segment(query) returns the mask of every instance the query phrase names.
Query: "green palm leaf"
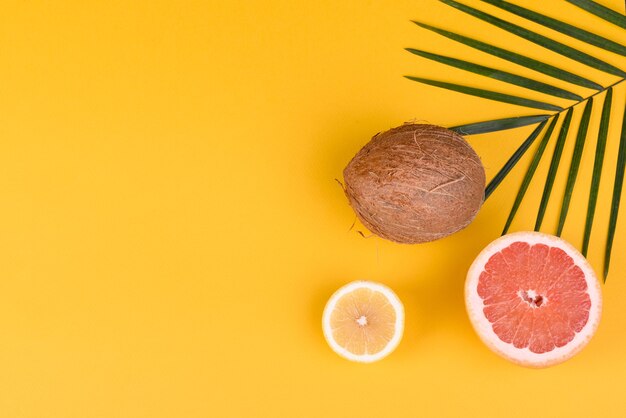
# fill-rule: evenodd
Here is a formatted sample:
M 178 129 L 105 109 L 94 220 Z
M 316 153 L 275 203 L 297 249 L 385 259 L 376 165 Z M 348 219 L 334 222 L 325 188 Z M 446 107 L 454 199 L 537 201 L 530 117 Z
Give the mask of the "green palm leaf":
M 626 46 L 623 45 L 591 32 L 584 30 L 572 25 L 516 5 L 502 0 L 480 0 L 492 5 L 544 26 L 552 29 L 584 42 L 620 55 L 626 56 Z
M 472 135 L 488 133 L 516 128 L 535 124 L 547 120 L 550 115 L 536 115 L 532 116 L 526 116 L 507 118 L 467 124 L 455 126 L 448 128 L 463 135 Z
M 618 216 L 626 163 L 626 110 L 625 110 L 622 124 L 622 128 L 619 149 L 617 165 L 616 169 L 611 208 L 609 223 L 609 228 L 605 252 L 604 273 L 604 280 L 605 282 L 608 275 L 610 264 L 612 246 L 613 244 Z
M 421 27 L 446 37 L 461 44 L 511 62 L 522 67 L 580 87 L 597 90 L 585 98 L 579 92 L 554 86 L 552 82 L 541 82 L 520 74 L 500 70 L 491 66 L 417 49 L 406 49 L 411 53 L 439 63 L 535 92 L 574 101 L 572 105 L 565 108 L 539 100 L 463 85 L 411 76 L 411 80 L 475 96 L 521 106 L 545 110 L 552 113 L 479 121 L 449 128 L 464 135 L 482 134 L 527 126 L 536 125 L 529 137 L 520 145 L 485 188 L 485 200 L 499 186 L 539 136 L 550 118 L 550 123 L 529 164 L 502 232 L 507 232 L 526 194 L 562 113 L 566 112 L 552 154 L 535 223 L 535 230 L 540 230 L 550 199 L 576 106 L 586 101 L 577 131 L 558 219 L 557 236 L 562 234 L 574 191 L 586 142 L 594 138 L 589 133 L 589 124 L 593 110 L 593 97 L 606 91 L 598 134 L 583 238 L 582 253 L 587 253 L 594 221 L 604 159 L 608 139 L 613 93 L 613 88 L 626 80 L 626 71 L 592 55 L 503 19 L 453 0 L 440 1 L 493 26 L 506 31 L 589 67 L 620 78 L 605 87 L 589 79 L 566 70 L 506 49 L 424 23 L 414 22 Z M 502 0 L 480 0 L 483 2 L 603 50 L 626 56 L 626 46 L 620 43 L 560 20 Z M 618 160 L 614 183 L 608 233 L 605 251 L 604 274 L 608 274 L 626 166 L 626 110 L 620 140 Z M 591 0 L 567 0 L 584 10 L 618 26 L 626 29 L 626 17 Z
M 589 0 L 566 0 L 569 2 L 603 19 L 616 25 L 626 29 L 626 16 L 620 14 L 612 10 L 593 1 Z
M 584 146 L 589 124 L 593 102 L 593 98 L 589 98 L 584 109 L 577 135 L 571 162 L 561 209 L 557 231 L 557 236 L 561 235 L 568 212 L 574 186 L 576 181 Z
M 596 69 L 621 77 L 625 77 L 626 73 L 618 68 L 585 53 L 541 35 L 488 14 L 468 6 L 464 5 L 453 0 L 439 0 L 449 5 L 489 23 L 541 46 L 571 59 L 582 63 Z
M 607 139 L 612 101 L 613 90 L 611 87 L 607 92 L 604 102 L 599 130 L 593 169 L 592 181 L 590 187 L 589 200 L 581 253 L 586 256 L 587 254 L 596 206 L 601 177 L 602 170 Z
M 553 118 L 536 151 L 530 164 L 519 190 L 502 233 L 503 235 L 507 233 L 517 211 L 523 199 L 545 150 L 548 143 L 551 137 L 559 117 L 558 113 Z
M 499 93 L 487 90 L 463 86 L 461 85 L 433 80 L 411 76 L 405 76 L 407 79 L 418 82 L 442 88 L 492 100 L 516 105 L 545 110 L 558 111 L 563 110 L 559 106 L 511 95 Z
M 414 23 L 421 27 L 429 30 L 471 47 L 530 69 L 579 86 L 597 90 L 602 90 L 602 86 L 590 80 L 546 63 L 497 47 L 460 35 L 422 23 L 413 21 Z
M 521 145 L 514 153 L 500 170 L 494 177 L 487 186 L 485 190 L 485 198 L 486 200 L 507 175 L 532 144 L 541 132 L 547 121 L 542 121 L 539 125 Z
M 564 121 L 561 127 L 553 153 L 542 196 L 535 225 L 535 231 L 539 231 L 545 214 L 558 169 L 567 136 L 573 115 L 573 108 L 570 108 L 566 114 Z
M 408 52 L 464 70 L 485 76 L 515 85 L 543 93 L 570 100 L 579 101 L 584 100 L 581 96 L 560 88 L 549 85 L 549 84 L 533 80 L 529 78 L 502 71 L 492 68 L 445 56 L 411 48 L 406 48 Z

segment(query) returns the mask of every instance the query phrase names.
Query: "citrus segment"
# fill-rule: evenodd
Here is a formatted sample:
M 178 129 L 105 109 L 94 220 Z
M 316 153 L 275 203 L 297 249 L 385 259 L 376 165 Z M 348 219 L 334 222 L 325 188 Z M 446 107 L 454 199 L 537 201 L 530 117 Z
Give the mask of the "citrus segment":
M 333 350 L 342 356 L 350 360 L 362 362 L 370 362 L 378 360 L 386 356 L 394 350 L 402 337 L 404 321 L 404 313 L 402 304 L 394 292 L 387 287 L 377 283 L 364 281 L 357 281 L 340 288 L 329 300 L 324 311 L 323 320 L 323 328 L 326 339 Z
M 594 272 L 583 256 L 563 239 L 531 231 L 506 235 L 493 242 L 477 257 L 469 271 L 466 283 L 466 303 L 470 319 L 481 339 L 493 350 L 512 361 L 525 365 L 539 367 L 558 363 L 567 359 L 584 347 L 597 328 L 601 310 L 601 292 Z

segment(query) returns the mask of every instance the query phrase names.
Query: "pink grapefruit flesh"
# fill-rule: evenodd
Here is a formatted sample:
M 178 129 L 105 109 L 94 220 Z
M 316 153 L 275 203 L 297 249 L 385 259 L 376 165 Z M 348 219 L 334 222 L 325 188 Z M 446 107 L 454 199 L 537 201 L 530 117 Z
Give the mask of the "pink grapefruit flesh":
M 488 347 L 509 360 L 522 365 L 533 367 L 545 367 L 565 361 L 581 350 L 590 340 L 597 328 L 601 314 L 602 296 L 596 275 L 586 259 L 571 245 L 558 237 L 536 232 L 519 232 L 504 236 L 494 241 L 481 252 L 472 265 L 468 273 L 465 290 L 466 305 L 471 322 L 479 336 Z

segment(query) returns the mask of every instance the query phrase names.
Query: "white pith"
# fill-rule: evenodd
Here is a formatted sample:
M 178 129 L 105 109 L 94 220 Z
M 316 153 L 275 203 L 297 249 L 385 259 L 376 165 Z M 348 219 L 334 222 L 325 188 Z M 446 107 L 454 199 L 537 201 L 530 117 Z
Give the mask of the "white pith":
M 520 289 L 518 292 L 518 296 L 526 303 L 533 308 L 537 308 L 534 303 L 531 303 L 524 298 L 525 295 L 532 300 L 534 300 L 538 295 L 535 290 L 529 289 L 524 291 Z M 542 297 L 541 306 L 545 306 L 547 304 L 548 300 L 547 296 L 543 295 L 539 295 Z
M 565 361 L 581 350 L 588 342 L 594 334 L 599 323 L 602 309 L 602 298 L 600 286 L 593 270 L 587 261 L 572 245 L 557 237 L 537 232 L 518 232 L 503 236 L 489 244 L 477 257 L 468 271 L 465 287 L 465 294 L 466 306 L 472 325 L 483 342 L 493 351 L 510 360 L 519 364 L 532 367 L 544 367 Z M 492 326 L 483 313 L 484 303 L 477 290 L 479 277 L 485 265 L 491 256 L 517 241 L 528 243 L 529 245 L 542 244 L 552 247 L 557 247 L 564 251 L 584 273 L 591 302 L 588 321 L 580 332 L 576 333 L 574 339 L 564 346 L 556 348 L 548 352 L 539 354 L 533 352 L 528 348 L 517 349 L 513 344 L 502 341 L 494 332 Z
M 323 332 L 326 339 L 333 351 L 345 358 L 352 361 L 367 363 L 373 362 L 382 359 L 391 353 L 398 345 L 403 335 L 404 323 L 404 309 L 402 304 L 397 295 L 388 287 L 378 283 L 367 281 L 354 281 L 342 287 L 335 292 L 328 301 L 324 310 L 322 321 Z M 339 299 L 351 292 L 361 288 L 366 288 L 383 294 L 395 311 L 396 317 L 393 336 L 384 349 L 377 353 L 358 355 L 347 350 L 335 341 L 330 323 L 331 314 L 334 310 Z

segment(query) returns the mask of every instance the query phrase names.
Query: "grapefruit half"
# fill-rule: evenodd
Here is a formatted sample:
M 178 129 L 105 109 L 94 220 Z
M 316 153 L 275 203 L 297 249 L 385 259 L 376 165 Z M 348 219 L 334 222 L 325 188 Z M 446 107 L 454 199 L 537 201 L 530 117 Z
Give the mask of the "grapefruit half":
M 404 311 L 402 303 L 393 291 L 383 284 L 367 281 L 356 281 L 343 286 L 332 295 L 325 307 L 322 322 L 324 335 L 331 349 L 341 356 L 352 361 L 368 363 L 382 359 L 391 353 L 398 345 L 402 337 L 404 326 Z
M 492 350 L 503 357 L 518 364 L 531 367 L 545 367 L 563 362 L 581 350 L 595 333 L 601 316 L 602 298 L 600 286 L 592 268 L 584 257 L 570 244 L 558 237 L 536 232 L 517 232 L 500 237 L 485 248 L 474 261 L 468 272 L 465 287 L 466 306 L 471 323 L 482 341 Z

